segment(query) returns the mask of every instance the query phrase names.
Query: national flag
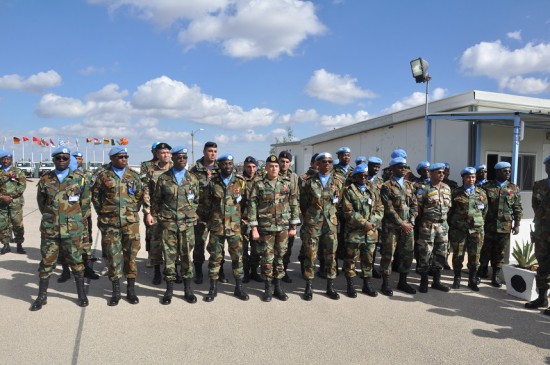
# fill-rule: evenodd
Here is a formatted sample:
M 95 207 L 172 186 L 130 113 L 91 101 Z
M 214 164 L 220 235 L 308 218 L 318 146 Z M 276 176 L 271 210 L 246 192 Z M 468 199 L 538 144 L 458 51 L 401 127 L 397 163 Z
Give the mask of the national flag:
M 128 145 L 128 139 L 126 138 L 120 138 L 120 145 Z
M 21 142 L 20 138 L 16 137 L 13 137 L 13 144 L 16 145 L 20 144 Z
M 92 138 L 86 138 L 86 143 L 91 143 L 92 142 Z
M 79 141 L 78 138 L 75 138 L 75 144 L 78 150 L 79 145 Z
M 23 137 L 23 142 L 25 142 L 29 141 L 29 138 L 23 136 L 22 139 Z
M 51 138 L 50 137 L 50 142 L 51 146 L 55 148 L 56 146 Z
M 116 145 L 115 140 L 116 139 L 110 139 L 110 142 L 112 146 L 115 146 Z
M 41 147 L 45 147 L 49 146 L 45 139 L 43 137 L 40 142 L 41 142 Z
M 41 146 L 41 140 L 39 138 L 35 137 L 31 138 L 33 139 L 33 143 L 34 142 L 39 146 Z
M 93 141 L 94 141 L 94 145 L 98 145 L 102 143 L 101 142 L 98 138 L 94 138 Z
M 109 145 L 111 141 L 109 138 L 104 138 L 104 142 L 103 140 L 104 145 Z

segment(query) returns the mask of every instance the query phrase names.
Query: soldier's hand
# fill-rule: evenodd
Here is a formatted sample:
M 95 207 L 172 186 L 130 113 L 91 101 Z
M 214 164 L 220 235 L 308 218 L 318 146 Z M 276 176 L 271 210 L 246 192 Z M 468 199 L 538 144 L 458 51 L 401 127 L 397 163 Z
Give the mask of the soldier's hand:
M 369 222 L 367 222 L 364 229 L 366 233 L 367 232 L 368 232 L 374 229 L 375 227 L 375 225 L 373 223 Z
M 259 240 L 260 236 L 258 230 L 256 226 L 252 227 L 252 240 L 255 241 Z
M 518 226 L 514 226 L 512 231 L 513 233 L 513 235 L 518 235 L 520 231 L 520 227 Z
M 1 196 L 0 198 L 0 202 L 4 203 L 5 204 L 11 204 L 11 203 L 13 200 L 14 199 L 9 196 Z
M 145 224 L 148 226 L 150 226 L 154 224 L 155 222 L 153 216 L 149 213 L 147 213 L 144 218 Z
M 407 222 L 403 222 L 401 225 L 401 228 L 403 232 L 405 235 L 409 233 L 413 229 L 413 225 L 412 224 Z
M 294 229 L 289 229 L 288 234 L 289 237 L 293 237 L 296 236 L 297 231 L 296 228 L 292 228 Z

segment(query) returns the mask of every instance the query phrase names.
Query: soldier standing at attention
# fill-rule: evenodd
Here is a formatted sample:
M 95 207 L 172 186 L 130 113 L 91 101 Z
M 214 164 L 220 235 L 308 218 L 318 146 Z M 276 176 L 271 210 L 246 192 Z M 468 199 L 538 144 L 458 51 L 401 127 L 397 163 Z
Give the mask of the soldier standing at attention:
M 480 256 L 480 267 L 476 275 L 478 277 L 486 277 L 489 260 L 493 269 L 491 285 L 495 287 L 501 287 L 500 274 L 502 266 L 504 262 L 504 250 L 509 246 L 510 240 L 510 231 L 516 236 L 520 230 L 520 224 L 523 212 L 522 211 L 521 200 L 518 186 L 508 181 L 511 175 L 511 167 L 510 163 L 502 161 L 495 165 L 496 179 L 490 181 L 483 185 L 488 201 L 488 211 L 486 217 L 484 229 L 485 236 L 483 245 Z
M 299 198 L 300 212 L 301 218 L 308 207 L 304 206 L 302 202 L 301 195 L 308 179 L 314 176 L 318 173 L 318 170 L 316 158 L 319 155 L 316 153 L 310 158 L 310 166 L 308 170 L 303 174 L 299 176 L 298 184 L 299 190 Z M 298 259 L 300 263 L 301 274 L 305 279 L 304 272 L 305 248 L 302 242 L 299 254 Z M 322 262 L 321 258 L 318 259 Z M 304 227 L 302 225 L 301 229 Z
M 450 164 L 448 163 L 444 163 L 444 178 L 442 182 L 449 186 L 451 189 L 453 191 L 458 188 L 458 184 L 456 181 L 449 179 L 450 173 Z
M 342 185 L 345 186 L 351 183 L 351 176 L 353 169 L 350 165 L 351 157 L 351 151 L 349 147 L 342 147 L 337 150 L 336 154 L 338 158 L 338 163 L 333 166 L 332 174 L 340 178 L 343 183 Z M 346 254 L 344 238 L 345 234 L 345 218 L 339 212 L 338 217 L 339 226 L 337 235 L 338 239 L 338 244 L 335 258 L 336 262 L 336 270 L 338 275 L 338 260 L 344 260 Z
M 374 186 L 376 193 L 379 197 L 384 180 L 378 175 L 380 171 L 383 160 L 378 157 L 372 156 L 367 159 L 368 175 L 368 179 L 370 184 Z M 378 279 L 382 277 L 378 270 L 374 267 L 374 263 L 376 259 L 377 247 L 381 247 L 382 228 L 382 224 L 379 224 L 377 230 L 376 244 L 375 249 L 373 253 L 373 262 L 372 277 Z
M 17 254 L 27 254 L 22 245 L 24 238 L 23 211 L 24 199 L 23 194 L 26 188 L 26 180 L 25 173 L 20 169 L 12 165 L 13 159 L 11 152 L 0 150 L 0 243 L 4 244 L 0 250 L 0 254 L 11 252 L 10 244 L 11 236 L 10 228 L 13 230 L 14 240 L 17 246 Z
M 449 237 L 450 243 L 453 249 L 453 261 L 454 279 L 452 289 L 460 289 L 461 274 L 465 252 L 468 252 L 468 264 L 469 274 L 468 287 L 475 291 L 479 291 L 475 278 L 475 275 L 479 266 L 479 258 L 484 236 L 484 223 L 487 212 L 487 197 L 484 190 L 475 184 L 476 180 L 476 169 L 472 167 L 466 167 L 460 172 L 463 180 L 463 185 L 457 189 L 452 194 L 452 201 L 451 208 L 448 214 L 449 229 Z
M 127 279 L 127 299 L 130 304 L 139 304 L 139 299 L 135 293 L 135 280 L 137 276 L 137 270 L 136 257 L 140 247 L 139 220 L 139 210 L 143 201 L 143 188 L 138 174 L 127 167 L 129 157 L 126 146 L 115 146 L 109 151 L 110 163 L 108 167 L 99 173 L 92 187 L 92 202 L 98 216 L 98 224 L 102 237 L 102 246 L 105 247 L 108 270 L 107 274 L 112 283 L 112 296 L 108 302 L 108 306 L 116 306 L 121 298 L 120 279 L 124 273 Z
M 258 272 L 258 268 L 260 264 L 260 257 L 258 251 L 257 242 L 251 239 L 251 228 L 249 222 L 244 223 L 244 219 L 248 216 L 248 199 L 254 183 L 261 178 L 257 173 L 257 160 L 251 156 L 245 158 L 243 165 L 243 176 L 246 182 L 246 189 L 247 193 L 246 200 L 242 205 L 243 210 L 242 213 L 243 221 L 241 224 L 241 231 L 243 243 L 243 271 L 244 269 L 243 283 L 248 283 L 251 279 L 258 282 L 263 282 L 262 278 Z
M 166 143 L 161 142 L 156 145 L 155 150 L 157 161 L 151 164 L 146 168 L 145 173 L 140 176 L 143 186 L 143 208 L 144 220 L 146 227 L 146 236 L 150 245 L 147 248 L 149 259 L 154 268 L 153 285 L 160 285 L 162 280 L 160 267 L 163 261 L 161 244 L 162 238 L 162 233 L 161 228 L 156 220 L 156 218 L 151 212 L 151 196 L 154 194 L 157 178 L 172 167 L 171 154 L 171 146 Z
M 156 154 L 156 146 L 161 142 L 156 141 L 155 143 L 154 141 L 151 147 L 152 159 L 147 161 L 142 162 L 140 166 L 140 176 L 144 175 L 147 171 L 147 168 L 152 165 L 158 161 L 158 158 Z
M 184 299 L 191 304 L 198 301 L 191 288 L 191 280 L 193 276 L 192 253 L 195 244 L 194 227 L 199 217 L 196 212 L 199 201 L 199 182 L 197 178 L 186 170 L 188 151 L 182 145 L 171 149 L 172 168 L 158 177 L 152 200 L 151 212 L 158 220 L 159 230 L 162 234 L 162 246 L 165 262 L 165 279 L 168 287 L 160 303 L 166 305 L 170 304 L 173 294 L 173 284 L 176 279 L 177 273 L 176 260 L 180 256 L 182 267 L 182 274 L 184 282 Z
M 280 162 L 274 154 L 266 158 L 266 175 L 254 184 L 250 196 L 248 212 L 249 223 L 252 228 L 252 238 L 258 242 L 261 254 L 262 274 L 265 279 L 265 290 L 262 300 L 266 302 L 271 302 L 273 294 L 280 300 L 285 301 L 289 298 L 281 287 L 281 281 L 285 275 L 284 257 L 287 249 L 288 237 L 296 235 L 296 227 L 299 222 L 299 213 L 297 191 L 297 186 L 293 189 L 291 180 L 279 174 Z M 272 281 L 274 281 L 274 293 L 272 293 Z
M 200 184 L 199 201 L 201 204 L 206 201 L 205 196 L 211 180 L 214 175 L 219 173 L 218 163 L 216 162 L 217 152 L 217 144 L 214 142 L 206 142 L 203 151 L 203 157 L 196 161 L 195 165 L 191 168 L 191 172 L 199 179 Z M 195 247 L 193 253 L 193 260 L 196 274 L 195 281 L 196 284 L 202 284 L 203 278 L 202 266 L 205 260 L 205 245 L 207 241 L 209 233 L 207 227 L 207 216 L 201 216 L 200 211 L 206 211 L 199 206 L 199 221 L 195 227 Z M 228 281 L 225 277 L 222 264 L 219 275 L 219 280 L 226 283 Z M 223 257 L 222 253 L 222 262 L 224 262 Z
M 406 159 L 402 157 L 395 157 L 389 163 L 392 174 L 388 181 L 383 184 L 381 191 L 381 198 L 384 208 L 382 247 L 382 255 L 380 267 L 382 271 L 382 282 L 381 293 L 391 297 L 393 293 L 388 280 L 392 270 L 392 260 L 394 251 L 398 250 L 398 270 L 400 274 L 398 289 L 410 294 L 415 294 L 416 290 L 407 283 L 407 278 L 413 257 L 414 234 L 413 229 L 418 207 L 413 184 L 405 180 L 406 168 Z
M 539 294 L 539 297 L 533 301 L 525 304 L 525 307 L 529 309 L 535 309 L 548 306 L 548 290 L 550 286 L 550 155 L 544 159 L 545 171 L 548 177 L 536 182 L 533 187 L 532 205 L 535 215 L 534 221 L 535 227 L 533 238 L 535 245 L 535 254 L 539 266 L 537 270 L 536 282 Z M 543 313 L 550 316 L 550 306 Z
M 155 148 L 160 142 L 157 141 L 153 142 L 151 147 L 152 159 L 147 161 L 143 161 L 140 166 L 140 178 L 145 178 L 148 168 L 154 164 L 158 161 L 158 157 L 157 157 Z M 147 234 L 148 230 L 146 228 L 146 235 L 145 237 L 146 249 L 149 254 L 151 244 L 150 240 L 150 236 Z M 146 266 L 149 268 L 153 267 L 152 259 L 149 256 L 148 258 Z M 144 214 L 144 223 L 147 228 L 146 218 Z M 105 164 L 101 167 L 106 167 L 110 164 Z M 96 171 L 95 174 L 96 175 L 101 171 Z M 102 246 L 102 250 L 104 249 Z
M 40 178 L 37 189 L 37 203 L 42 216 L 40 228 L 41 234 L 41 249 L 42 259 L 39 266 L 39 294 L 29 310 L 34 311 L 40 310 L 47 302 L 47 291 L 50 277 L 57 261 L 59 252 L 70 266 L 75 278 L 78 297 L 78 305 L 85 308 L 89 304 L 84 287 L 84 266 L 82 262 L 82 238 L 85 233 L 83 221 L 90 208 L 90 200 L 89 189 L 84 176 L 79 172 L 69 170 L 70 150 L 66 147 L 60 146 L 52 152 L 55 169 L 45 174 Z
M 476 185 L 482 186 L 484 184 L 488 181 L 487 178 L 487 167 L 485 164 L 481 164 L 476 167 Z
M 200 209 L 204 209 L 201 216 L 208 216 L 208 228 L 210 236 L 207 248 L 210 255 L 209 260 L 209 268 L 210 286 L 209 291 L 205 298 L 205 302 L 212 302 L 217 295 L 217 281 L 219 276 L 220 268 L 223 264 L 223 250 L 226 239 L 232 262 L 233 275 L 236 280 L 234 295 L 238 298 L 245 301 L 249 298 L 242 286 L 243 272 L 241 226 L 242 221 L 241 214 L 243 201 L 246 193 L 246 183 L 243 177 L 234 173 L 234 159 L 232 155 L 226 154 L 218 158 L 220 173 L 212 178 L 205 194 L 205 203 L 200 205 Z
M 305 208 L 302 212 L 303 218 L 303 225 L 301 231 L 302 244 L 305 252 L 304 273 L 306 284 L 304 295 L 304 300 L 308 301 L 312 300 L 312 280 L 314 276 L 314 264 L 318 247 L 323 248 L 324 269 L 327 280 L 327 286 L 326 293 L 330 298 L 336 300 L 340 298 L 333 286 L 333 281 L 336 277 L 336 264 L 335 257 L 337 245 L 337 229 L 338 225 L 337 212 L 341 200 L 343 181 L 338 177 L 331 173 L 333 161 L 332 155 L 326 151 L 316 156 L 319 172 L 305 181 L 300 196 L 300 206 Z
M 371 286 L 370 280 L 374 264 L 374 254 L 378 237 L 378 232 L 384 213 L 384 208 L 375 186 L 368 183 L 369 179 L 367 165 L 361 164 L 354 168 L 352 173 L 353 183 L 344 188 L 342 204 L 343 214 L 347 222 L 345 234 L 346 255 L 344 263 L 344 270 L 347 282 L 347 296 L 351 298 L 357 298 L 357 293 L 354 287 L 353 279 L 356 275 L 355 268 L 356 261 L 360 257 L 363 282 L 362 292 L 374 298 L 378 294 Z

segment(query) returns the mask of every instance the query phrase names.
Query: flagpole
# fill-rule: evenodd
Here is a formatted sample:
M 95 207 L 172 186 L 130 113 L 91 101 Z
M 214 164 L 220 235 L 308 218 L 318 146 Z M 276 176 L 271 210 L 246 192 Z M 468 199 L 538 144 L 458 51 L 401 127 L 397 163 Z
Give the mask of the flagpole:
M 23 139 L 22 148 L 22 159 L 24 162 L 25 158 L 25 142 Z

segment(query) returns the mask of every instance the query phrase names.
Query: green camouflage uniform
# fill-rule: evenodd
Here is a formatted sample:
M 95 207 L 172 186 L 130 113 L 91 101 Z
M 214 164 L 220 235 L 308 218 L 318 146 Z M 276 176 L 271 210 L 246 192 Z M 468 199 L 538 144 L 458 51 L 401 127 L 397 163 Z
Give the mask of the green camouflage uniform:
M 246 224 L 241 222 L 241 231 L 243 247 L 243 267 L 245 272 L 250 271 L 251 266 L 257 268 L 260 264 L 260 257 L 258 242 L 251 240 L 251 234 L 250 223 L 248 222 Z M 252 191 L 252 187 L 256 181 L 261 180 L 261 177 L 257 174 L 252 178 L 243 175 L 246 182 L 246 195 L 243 199 L 241 215 L 245 221 L 249 220 L 248 209 L 248 205 L 250 193 Z
M 192 252 L 195 245 L 194 227 L 198 219 L 196 211 L 199 203 L 199 181 L 193 174 L 186 172 L 179 185 L 176 179 L 171 169 L 158 177 L 152 201 L 152 213 L 156 218 L 162 233 L 162 249 L 165 261 L 165 281 L 176 281 L 176 260 L 180 257 L 182 266 L 182 275 L 185 280 L 193 278 Z
M 207 216 L 203 216 L 201 212 L 208 212 L 199 205 L 198 211 L 199 213 L 199 221 L 195 226 L 195 247 L 193 253 L 193 259 L 194 263 L 201 265 L 205 262 L 205 247 L 208 237 L 207 220 Z M 214 175 L 219 173 L 218 162 L 214 162 L 213 168 L 209 169 L 204 166 L 204 157 L 203 157 L 197 161 L 190 171 L 198 178 L 200 185 L 199 200 L 201 204 L 206 202 L 205 195 L 207 193 L 210 181 Z
M 303 193 L 303 189 L 307 180 L 318 173 L 317 170 L 310 167 L 305 173 L 299 176 L 298 181 L 298 199 L 300 207 L 300 213 L 302 217 L 307 207 L 303 205 L 301 197 Z M 300 248 L 298 259 L 300 263 L 303 263 L 305 259 L 305 248 L 303 244 L 303 239 L 302 244 Z M 300 238 L 301 236 L 301 230 L 303 227 L 302 225 L 300 228 Z
M 447 215 L 451 205 L 452 194 L 449 186 L 441 182 L 439 188 L 431 184 L 424 185 L 422 191 L 417 190 L 417 198 L 420 221 L 418 245 L 419 260 L 417 270 L 419 274 L 427 273 L 430 265 L 430 258 L 433 254 L 432 266 L 439 271 L 444 267 L 447 253 L 448 237 L 449 226 L 447 220 Z
M 310 280 L 314 278 L 314 264 L 318 249 L 322 251 L 322 258 L 327 279 L 334 279 L 336 276 L 336 263 L 335 258 L 337 246 L 337 229 L 338 225 L 337 212 L 342 196 L 342 189 L 343 183 L 341 179 L 331 174 L 330 175 L 324 188 L 323 187 L 319 175 L 317 174 L 303 181 L 303 187 L 300 193 L 300 206 L 304 208 L 302 212 L 303 218 L 303 225 L 301 231 L 301 237 L 305 255 L 304 266 L 304 276 L 306 280 Z
M 9 196 L 14 200 L 9 204 L 0 203 L 0 243 L 5 245 L 10 243 L 11 235 L 10 229 L 13 230 L 14 238 L 14 243 L 20 244 L 24 242 L 23 210 L 24 200 L 23 194 L 26 188 L 26 180 L 25 173 L 20 169 L 12 165 L 8 172 L 4 169 L 0 167 L 0 196 Z
M 253 185 L 248 206 L 248 216 L 251 227 L 257 226 L 261 238 L 258 243 L 261 256 L 262 274 L 266 280 L 281 279 L 285 276 L 283 259 L 287 250 L 289 226 L 299 224 L 299 214 L 297 188 L 287 177 L 279 176 L 272 181 L 266 176 Z
M 339 224 L 337 236 L 338 244 L 336 254 L 336 259 L 344 260 L 346 256 L 345 235 L 345 229 L 346 221 L 344 217 L 341 213 L 337 215 Z M 334 166 L 332 173 L 336 176 L 340 178 L 343 183 L 343 187 L 349 186 L 352 182 L 351 177 L 352 171 L 353 173 L 353 169 L 349 164 L 347 171 L 339 164 Z
M 550 179 L 543 179 L 535 183 L 533 187 L 532 205 L 535 215 L 534 222 L 535 228 L 533 240 L 535 243 L 535 254 L 539 266 L 537 270 L 536 282 L 539 292 L 550 289 Z
M 92 257 L 92 245 L 93 241 L 92 236 L 92 211 L 93 210 L 89 209 L 87 214 L 84 218 L 84 232 L 82 249 L 83 253 L 87 255 L 87 257 Z M 82 173 L 85 177 L 87 185 L 91 187 L 94 181 L 94 174 L 90 171 L 84 171 L 80 168 L 77 170 Z
M 486 266 L 490 260 L 492 268 L 501 268 L 504 262 L 505 251 L 510 242 L 510 234 L 513 222 L 519 224 L 523 215 L 518 185 L 506 181 L 502 188 L 497 181 L 492 180 L 483 185 L 488 201 L 488 210 L 485 221 L 484 232 L 485 236 L 483 245 L 480 256 L 480 265 Z
M 205 203 L 200 205 L 201 212 L 201 216 L 208 216 L 207 228 L 210 232 L 210 236 L 207 248 L 210 255 L 209 260 L 209 278 L 217 280 L 219 276 L 219 272 L 223 257 L 223 250 L 225 242 L 227 239 L 229 252 L 232 262 L 233 276 L 237 279 L 243 279 L 243 274 L 241 224 L 241 214 L 242 208 L 241 204 L 246 194 L 246 184 L 245 179 L 241 176 L 233 173 L 227 186 L 224 183 L 221 175 L 216 175 L 212 177 L 204 195 Z
M 362 278 L 371 278 L 374 261 L 374 252 L 378 238 L 378 232 L 384 213 L 384 207 L 374 184 L 367 184 L 364 192 L 361 191 L 357 184 L 353 183 L 345 188 L 343 194 L 342 206 L 343 214 L 347 223 L 345 227 L 345 244 L 346 254 L 344 264 L 345 276 L 349 278 L 356 276 L 355 265 L 358 258 L 360 258 L 361 264 Z M 366 222 L 374 224 L 374 228 L 366 233 L 365 231 Z
M 380 193 L 382 202 L 384 206 L 384 213 L 382 233 L 382 244 L 380 268 L 385 276 L 391 275 L 391 264 L 393 255 L 397 246 L 399 266 L 398 273 L 408 273 L 413 258 L 414 233 L 412 229 L 407 235 L 403 234 L 400 225 L 403 222 L 414 224 L 417 214 L 417 200 L 414 188 L 413 183 L 403 180 L 403 187 L 391 177 L 383 185 Z
M 470 271 L 476 271 L 479 266 L 479 261 L 480 253 L 484 238 L 484 223 L 488 208 L 487 203 L 487 197 L 484 190 L 478 186 L 469 195 L 463 185 L 452 192 L 452 201 L 451 208 L 448 214 L 449 232 L 449 240 L 453 250 L 453 269 L 456 275 L 459 275 L 462 269 L 464 257 L 464 253 L 468 252 L 468 262 L 467 266 Z
M 102 246 L 106 251 L 109 279 L 113 281 L 120 279 L 123 273 L 129 279 L 135 279 L 137 275 L 136 257 L 140 247 L 139 220 L 139 212 L 143 199 L 143 188 L 138 174 L 127 167 L 121 179 L 114 172 L 111 165 L 99 173 L 92 187 L 92 202 L 98 216 L 98 224 L 102 237 Z M 124 267 L 120 264 L 123 259 Z
M 296 194 L 297 201 L 299 201 L 299 176 L 295 173 L 289 170 L 288 170 L 286 174 L 279 172 L 279 175 L 284 178 L 292 191 L 292 194 Z M 293 245 L 295 240 L 295 236 L 293 236 L 288 238 L 288 247 L 285 254 L 283 258 L 283 262 L 285 269 L 289 265 L 292 252 Z
M 40 178 L 37 189 L 37 203 L 42 216 L 40 228 L 41 236 L 41 251 L 42 259 L 39 266 L 39 277 L 44 280 L 51 275 L 60 253 L 75 274 L 83 272 L 84 268 L 82 261 L 82 249 L 84 230 L 84 218 L 90 209 L 90 198 L 89 187 L 86 182 L 85 176 L 78 171 L 70 171 L 61 184 L 53 170 L 45 174 Z
M 444 179 L 442 182 L 449 186 L 452 192 L 453 191 L 459 188 L 459 186 L 457 182 L 453 180 L 448 179 Z

